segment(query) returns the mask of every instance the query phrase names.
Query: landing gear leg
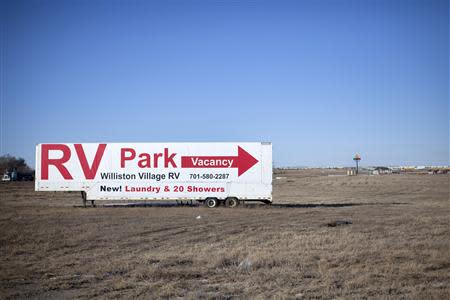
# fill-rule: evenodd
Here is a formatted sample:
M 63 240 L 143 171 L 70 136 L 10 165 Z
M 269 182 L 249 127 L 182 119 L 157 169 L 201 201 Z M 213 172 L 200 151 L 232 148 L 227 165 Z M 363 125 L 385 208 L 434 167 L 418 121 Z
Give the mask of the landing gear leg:
M 83 206 L 86 207 L 86 203 L 87 201 L 86 196 L 87 198 L 86 193 L 85 191 L 81 191 L 82 200 L 83 202 Z

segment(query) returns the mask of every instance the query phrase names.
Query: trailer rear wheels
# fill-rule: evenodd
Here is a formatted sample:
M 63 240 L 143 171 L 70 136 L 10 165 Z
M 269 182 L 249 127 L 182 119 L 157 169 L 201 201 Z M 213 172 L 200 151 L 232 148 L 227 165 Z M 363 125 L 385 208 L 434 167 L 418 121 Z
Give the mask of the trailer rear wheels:
M 233 197 L 230 197 L 225 200 L 225 205 L 230 208 L 233 208 L 239 205 L 239 200 L 237 198 Z
M 205 206 L 209 208 L 213 208 L 218 206 L 219 202 L 217 198 L 207 198 L 205 201 Z

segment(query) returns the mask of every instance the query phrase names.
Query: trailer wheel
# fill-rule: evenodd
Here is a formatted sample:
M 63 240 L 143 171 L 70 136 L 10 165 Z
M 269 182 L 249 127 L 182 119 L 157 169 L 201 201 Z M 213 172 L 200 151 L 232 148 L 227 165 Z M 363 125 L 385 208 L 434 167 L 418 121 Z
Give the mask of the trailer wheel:
M 230 197 L 226 199 L 225 204 L 227 207 L 232 208 L 233 208 L 239 205 L 239 201 L 238 198 L 234 197 Z
M 205 201 L 205 205 L 209 208 L 213 208 L 218 206 L 218 202 L 219 203 L 217 198 L 207 198 Z

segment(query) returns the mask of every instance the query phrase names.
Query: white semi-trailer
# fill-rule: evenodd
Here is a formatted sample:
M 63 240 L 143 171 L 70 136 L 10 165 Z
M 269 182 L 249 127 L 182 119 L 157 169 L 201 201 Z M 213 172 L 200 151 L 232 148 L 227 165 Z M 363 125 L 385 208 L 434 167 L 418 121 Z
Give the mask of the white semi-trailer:
M 36 148 L 36 176 L 35 187 L 36 191 L 82 191 L 84 204 L 88 200 L 120 200 L 197 200 L 209 207 L 214 207 L 222 203 L 229 207 L 237 206 L 241 200 L 272 203 L 272 143 L 251 143 L 82 143 L 38 144 Z

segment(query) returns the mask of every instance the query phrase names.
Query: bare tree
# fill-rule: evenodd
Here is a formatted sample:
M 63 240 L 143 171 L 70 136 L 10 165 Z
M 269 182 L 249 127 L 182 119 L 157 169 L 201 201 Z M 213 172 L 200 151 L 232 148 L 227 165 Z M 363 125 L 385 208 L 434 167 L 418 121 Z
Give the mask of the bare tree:
M 24 179 L 30 179 L 35 176 L 33 175 L 34 171 L 31 167 L 27 165 L 25 159 L 19 157 L 20 158 L 18 158 L 8 154 L 0 156 L 0 174 L 6 173 L 10 173 L 15 171 L 18 175 L 19 180 Z

